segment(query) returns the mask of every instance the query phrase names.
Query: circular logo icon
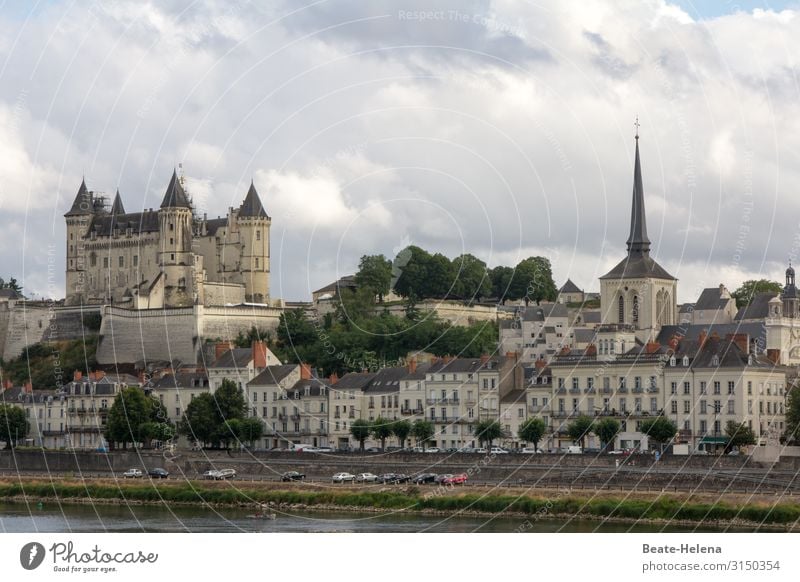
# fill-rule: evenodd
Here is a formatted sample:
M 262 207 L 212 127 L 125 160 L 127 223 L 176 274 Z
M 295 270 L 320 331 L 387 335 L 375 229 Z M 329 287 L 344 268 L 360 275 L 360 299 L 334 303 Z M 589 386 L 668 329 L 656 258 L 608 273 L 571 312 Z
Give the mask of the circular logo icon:
M 44 546 L 37 542 L 30 542 L 23 546 L 20 552 L 20 562 L 23 568 L 27 570 L 33 570 L 40 566 L 44 559 L 46 554 Z

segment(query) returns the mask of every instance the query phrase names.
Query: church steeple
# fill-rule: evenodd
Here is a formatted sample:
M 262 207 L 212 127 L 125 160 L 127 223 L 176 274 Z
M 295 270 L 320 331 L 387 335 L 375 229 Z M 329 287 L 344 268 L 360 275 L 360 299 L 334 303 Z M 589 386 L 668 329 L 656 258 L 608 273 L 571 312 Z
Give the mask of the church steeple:
M 628 255 L 649 255 L 650 247 L 650 241 L 647 235 L 646 219 L 644 203 L 644 197 L 639 149 L 638 118 L 636 124 L 637 129 L 635 137 L 636 142 L 635 153 L 634 181 L 633 188 L 630 233 L 627 241 Z
M 125 212 L 121 197 L 118 188 L 111 208 L 111 215 L 120 215 L 125 214 Z

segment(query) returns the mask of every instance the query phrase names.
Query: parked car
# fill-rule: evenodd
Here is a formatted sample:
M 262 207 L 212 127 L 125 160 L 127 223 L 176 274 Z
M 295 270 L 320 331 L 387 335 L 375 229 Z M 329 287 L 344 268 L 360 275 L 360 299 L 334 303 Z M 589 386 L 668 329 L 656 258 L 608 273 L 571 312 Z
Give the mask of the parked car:
M 525 447 L 520 450 L 521 455 L 522 454 L 538 454 L 542 453 L 542 451 L 534 447 Z
M 484 454 L 488 453 L 487 452 L 487 449 L 483 447 L 477 447 L 472 450 L 473 453 Z
M 365 449 L 365 452 L 374 453 L 382 452 L 380 451 L 382 450 L 378 447 L 369 447 Z
M 334 474 L 332 478 L 332 482 L 337 483 L 351 482 L 351 483 L 355 481 L 355 475 L 345 472 L 341 472 Z
M 212 469 L 204 472 L 202 476 L 204 480 L 205 479 L 210 480 L 217 479 L 217 474 L 218 476 L 219 471 Z
M 286 471 L 281 476 L 281 482 L 296 481 L 301 481 L 305 479 L 305 474 L 301 473 L 297 471 Z
M 442 484 L 443 483 L 448 479 L 453 477 L 453 474 L 440 474 L 435 478 L 434 482 L 438 484 Z
M 218 470 L 215 479 L 219 480 L 232 479 L 236 477 L 236 470 L 228 468 L 226 469 Z
M 462 474 L 450 475 L 441 482 L 444 484 L 464 484 L 467 482 L 468 476 L 466 473 L 460 473 Z
M 437 474 L 433 473 L 422 473 L 415 476 L 412 480 L 413 483 L 418 484 L 435 483 Z
M 323 453 L 334 453 L 335 449 L 331 447 L 325 446 L 323 447 L 316 447 L 316 452 Z
M 491 447 L 490 453 L 493 454 L 508 454 L 508 451 L 501 447 Z
M 136 468 L 131 468 L 124 472 L 123 475 L 124 478 L 139 478 L 143 477 L 143 473 L 140 469 Z
M 361 473 L 357 475 L 355 481 L 358 482 L 378 482 L 378 476 L 374 474 L 368 472 L 366 473 Z
M 583 452 L 581 447 L 577 445 L 570 445 L 566 450 L 566 454 L 582 454 L 582 451 Z
M 387 446 L 385 450 L 387 452 L 395 452 L 403 450 L 401 447 L 394 445 L 392 446 Z
M 169 476 L 169 472 L 162 468 L 153 468 L 148 471 L 148 475 L 152 478 L 165 479 Z
M 609 450 L 608 453 L 610 455 L 622 455 L 624 454 L 624 450 L 620 449 Z
M 439 448 L 435 447 L 432 447 L 425 449 L 425 452 L 428 453 L 437 453 L 441 452 Z

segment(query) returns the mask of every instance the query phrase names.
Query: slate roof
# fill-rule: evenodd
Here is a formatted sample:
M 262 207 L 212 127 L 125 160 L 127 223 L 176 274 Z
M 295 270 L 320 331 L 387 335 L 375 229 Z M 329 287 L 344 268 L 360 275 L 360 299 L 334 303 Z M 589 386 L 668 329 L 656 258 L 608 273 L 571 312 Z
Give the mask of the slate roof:
M 123 205 L 119 190 L 117 190 L 111 209 L 110 214 L 115 215 L 121 215 L 125 214 L 124 206 Z
M 148 210 L 143 212 L 115 215 L 95 215 L 92 219 L 90 226 L 84 238 L 91 238 L 91 232 L 95 232 L 95 236 L 111 236 L 114 229 L 118 229 L 122 234 L 130 227 L 134 234 L 159 231 L 159 220 L 157 211 Z
M 601 324 L 601 314 L 599 310 L 592 310 L 590 311 L 585 311 L 580 314 L 582 318 L 584 323 L 591 324 Z
M 566 318 L 568 315 L 568 309 L 564 304 L 558 303 L 545 303 L 538 306 L 532 306 L 521 308 L 517 311 L 518 315 L 525 321 L 537 321 L 542 322 L 549 318 L 561 317 Z
M 275 385 L 279 383 L 299 367 L 297 364 L 284 364 L 280 365 L 267 366 L 264 370 L 248 383 L 248 385 Z
M 593 342 L 596 334 L 596 331 L 592 329 L 580 328 L 575 328 L 573 331 L 576 343 L 589 343 Z
M 694 306 L 694 310 L 717 310 L 724 309 L 731 299 L 721 297 L 719 287 L 707 288 L 703 290 Z
M 461 372 L 473 373 L 481 370 L 496 369 L 506 360 L 505 356 L 496 356 L 491 358 L 484 364 L 480 358 L 454 358 L 447 362 L 440 360 L 431 364 L 428 373 L 463 373 Z
M 246 196 L 240 208 L 238 215 L 239 217 L 250 218 L 269 218 L 263 206 L 259 196 L 252 181 Z
M 219 228 L 227 227 L 228 218 L 217 218 L 213 219 L 206 220 L 206 230 L 208 236 L 215 236 Z
M 16 290 L 9 288 L 0 289 L 0 298 L 9 299 L 18 299 L 22 297 Z
M 315 294 L 329 292 L 337 294 L 340 288 L 354 288 L 357 286 L 355 280 L 355 275 L 347 275 L 342 277 L 338 280 L 312 292 Z
M 778 296 L 778 294 L 773 292 L 766 292 L 762 293 L 757 293 L 753 298 L 749 305 L 740 308 L 735 317 L 736 321 L 747 319 L 764 319 L 768 316 L 769 310 L 769 301 L 773 298 Z
M 408 377 L 408 369 L 405 367 L 391 367 L 387 368 L 383 368 L 376 373 L 374 377 L 365 388 L 364 392 L 370 394 L 381 394 L 399 392 L 400 386 L 400 380 Z
M 527 404 L 527 395 L 525 389 L 513 389 L 501 397 L 500 402 L 504 404 L 514 404 L 512 403 Z
M 709 335 L 715 332 L 722 338 L 729 334 L 741 333 L 745 333 L 749 335 L 751 339 L 757 339 L 760 345 L 766 346 L 766 328 L 762 322 L 748 322 L 746 323 L 714 324 L 672 325 L 662 327 L 655 340 L 663 345 L 667 345 L 672 336 L 684 337 L 688 340 L 694 340 L 698 338 L 701 332 L 705 331 Z
M 293 392 L 298 390 L 298 399 L 302 400 L 304 397 L 319 397 L 322 395 L 321 390 L 323 387 L 327 389 L 328 387 L 327 383 L 315 378 L 309 380 L 303 379 L 299 380 L 292 386 L 286 390 L 287 396 L 288 399 L 293 400 L 294 398 Z M 306 386 L 310 388 L 308 396 L 306 396 L 305 391 Z
M 377 374 L 366 372 L 352 372 L 344 375 L 332 388 L 336 390 L 363 390 L 375 376 Z
M 218 369 L 219 368 L 242 369 L 247 367 L 252 358 L 252 348 L 235 348 L 226 351 L 216 360 L 211 364 L 210 368 Z
M 559 291 L 559 293 L 567 293 L 571 294 L 578 293 L 582 294 L 584 292 L 578 288 L 576 284 L 570 280 L 569 278 Z
M 173 208 L 178 207 L 187 208 L 191 208 L 191 205 L 175 170 L 174 170 L 161 204 L 160 208 Z
M 647 254 L 630 255 L 625 258 L 610 271 L 599 279 L 651 278 L 655 278 L 669 280 L 677 280 L 671 275 L 653 259 Z
M 209 388 L 209 382 L 206 374 L 201 372 L 178 372 L 176 375 L 168 374 L 151 383 L 149 388 L 156 389 L 170 389 L 205 388 Z

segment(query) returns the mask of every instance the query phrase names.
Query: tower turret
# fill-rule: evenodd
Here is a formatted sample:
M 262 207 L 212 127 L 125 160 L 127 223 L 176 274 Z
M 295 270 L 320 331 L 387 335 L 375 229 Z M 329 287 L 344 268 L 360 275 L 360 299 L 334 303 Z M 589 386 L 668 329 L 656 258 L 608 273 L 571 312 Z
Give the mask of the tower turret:
M 781 296 L 783 304 L 783 317 L 796 318 L 800 315 L 798 312 L 798 308 L 800 301 L 795 283 L 795 271 L 790 263 L 785 273 L 786 279 L 786 283 Z
M 165 295 L 165 303 L 173 306 L 190 305 L 194 303 L 194 287 L 192 241 L 192 206 L 177 174 L 174 170 L 158 212 L 160 245 L 158 256 L 161 275 L 164 279 Z
M 236 219 L 240 233 L 240 269 L 243 282 L 245 286 L 245 300 L 259 303 L 267 303 L 269 299 L 270 249 L 269 240 L 271 221 L 263 206 L 253 181 L 237 213 Z
M 83 178 L 79 189 L 69 211 L 64 215 L 66 223 L 66 250 L 66 305 L 77 305 L 86 301 L 86 255 L 84 241 L 94 215 L 94 197 L 87 187 Z

